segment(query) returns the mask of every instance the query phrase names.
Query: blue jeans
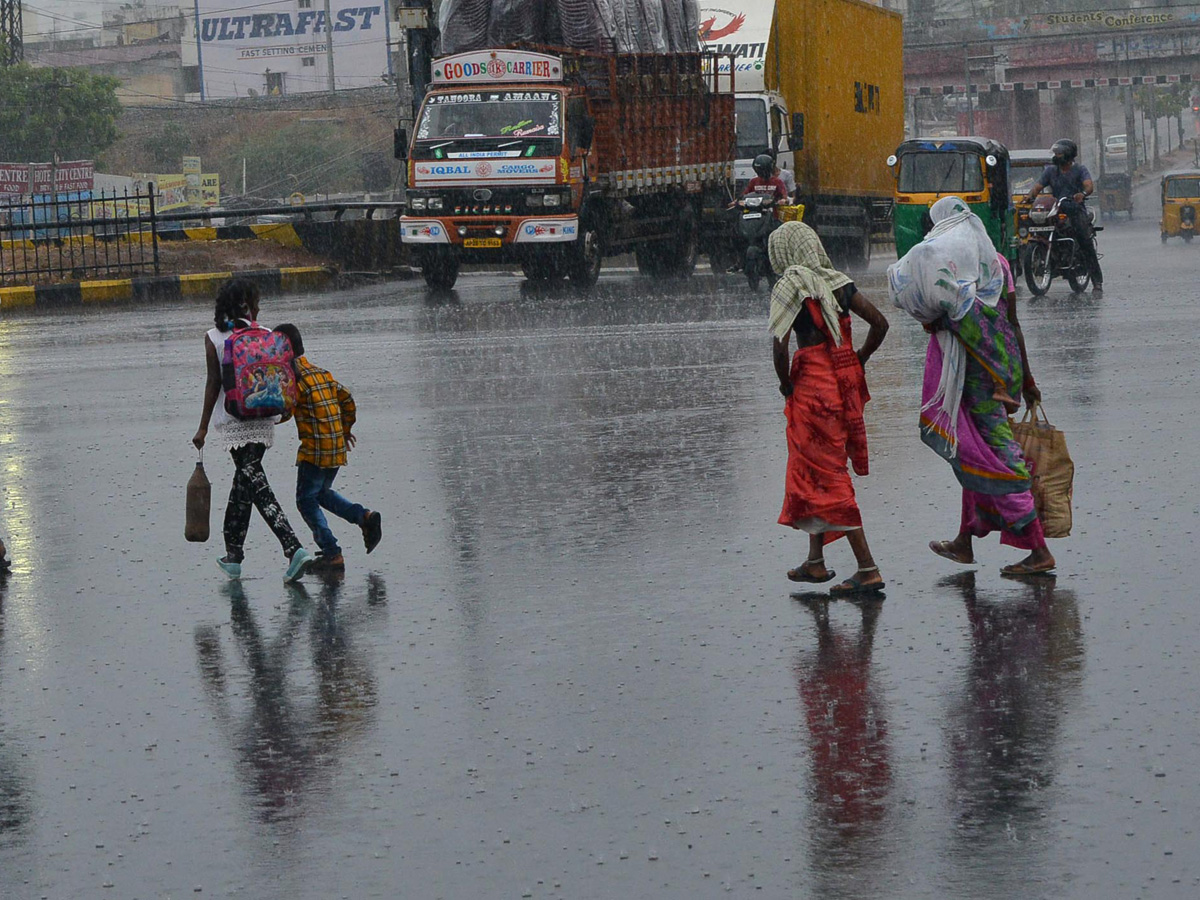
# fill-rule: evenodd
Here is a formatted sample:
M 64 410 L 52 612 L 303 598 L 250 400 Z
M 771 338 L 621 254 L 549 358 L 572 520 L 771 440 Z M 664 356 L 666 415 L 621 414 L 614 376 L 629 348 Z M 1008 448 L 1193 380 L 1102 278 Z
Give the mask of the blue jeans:
M 299 462 L 297 475 L 296 504 L 303 518 L 312 531 L 316 543 L 324 556 L 334 556 L 342 553 L 337 540 L 330 529 L 323 511 L 326 510 L 347 521 L 362 526 L 367 511 L 362 505 L 351 502 L 332 489 L 333 482 L 338 472 L 338 468 L 323 468 L 304 462 Z

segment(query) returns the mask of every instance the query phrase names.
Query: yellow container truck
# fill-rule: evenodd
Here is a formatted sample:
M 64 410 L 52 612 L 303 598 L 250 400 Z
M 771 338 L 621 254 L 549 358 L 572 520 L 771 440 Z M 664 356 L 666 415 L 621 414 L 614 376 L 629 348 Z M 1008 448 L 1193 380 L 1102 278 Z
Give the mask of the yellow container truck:
M 815 227 L 833 258 L 844 266 L 861 267 L 869 261 L 872 235 L 889 236 L 894 181 L 885 161 L 904 138 L 903 38 L 901 14 L 858 0 L 786 0 L 776 3 L 763 66 L 763 90 L 741 78 L 736 82 L 739 144 L 737 178 L 749 180 L 753 151 L 773 150 L 781 167 L 794 169 L 798 201 L 805 206 L 805 221 Z

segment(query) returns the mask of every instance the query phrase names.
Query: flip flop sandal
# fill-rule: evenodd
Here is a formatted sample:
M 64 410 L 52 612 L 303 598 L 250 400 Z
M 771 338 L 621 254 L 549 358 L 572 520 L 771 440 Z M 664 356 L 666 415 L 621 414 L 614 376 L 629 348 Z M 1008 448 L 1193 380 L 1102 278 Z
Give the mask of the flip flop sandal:
M 940 557 L 944 558 L 961 565 L 975 565 L 976 561 L 973 558 L 965 561 L 948 549 L 951 543 L 947 541 L 931 541 L 929 545 L 930 550 Z
M 866 569 L 860 569 L 843 584 L 834 586 L 829 592 L 831 597 L 859 597 L 881 595 L 886 587 L 883 581 L 864 585 L 860 576 L 880 571 L 877 566 Z
M 1043 568 L 1034 568 L 1021 564 L 1014 564 L 1001 568 L 1001 577 L 1020 578 L 1039 576 L 1050 577 L 1056 577 L 1055 566 Z
M 811 564 L 824 564 L 823 556 L 822 558 L 806 560 L 800 567 L 793 568 L 787 572 L 788 579 L 794 582 L 818 584 L 827 582 L 836 577 L 836 573 L 832 570 L 828 570 L 828 575 L 824 578 L 817 578 L 805 573 L 804 569 Z

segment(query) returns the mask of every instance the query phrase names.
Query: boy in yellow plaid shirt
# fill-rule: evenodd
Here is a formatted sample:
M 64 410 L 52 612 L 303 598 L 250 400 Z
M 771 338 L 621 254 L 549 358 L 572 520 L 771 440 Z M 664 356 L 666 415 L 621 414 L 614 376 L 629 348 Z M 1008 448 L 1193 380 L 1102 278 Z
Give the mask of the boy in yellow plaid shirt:
M 298 398 L 293 412 L 300 442 L 297 458 L 297 506 L 304 520 L 309 526 L 320 549 L 311 571 L 339 571 L 345 568 L 342 551 L 326 520 L 323 509 L 361 527 L 367 554 L 376 548 L 382 537 L 380 514 L 348 500 L 333 490 L 332 485 L 339 469 L 347 463 L 347 452 L 357 443 L 352 428 L 356 420 L 356 406 L 350 393 L 325 370 L 311 364 L 305 356 L 302 337 L 295 325 L 283 324 L 274 329 L 288 338 L 293 350 Z

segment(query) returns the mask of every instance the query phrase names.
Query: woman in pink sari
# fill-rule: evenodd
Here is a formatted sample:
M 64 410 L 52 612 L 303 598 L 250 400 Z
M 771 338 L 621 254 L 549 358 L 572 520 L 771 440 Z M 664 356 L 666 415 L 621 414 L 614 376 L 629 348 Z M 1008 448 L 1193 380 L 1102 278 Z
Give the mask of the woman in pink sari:
M 1024 338 L 1017 318 L 1015 290 L 1006 264 L 996 253 L 980 221 L 959 197 L 945 197 L 930 209 L 935 229 L 905 257 L 889 269 L 889 284 L 894 303 L 922 322 L 931 334 L 924 376 L 920 429 L 923 442 L 949 462 L 963 489 L 960 529 L 954 540 L 930 542 L 932 552 L 963 565 L 975 564 L 973 540 L 999 530 L 1002 544 L 1030 551 L 1022 561 L 1005 567 L 1001 573 L 1014 577 L 1052 572 L 1056 564 L 1047 546 L 1031 491 L 1031 474 L 1013 434 L 1008 415 L 1015 412 L 1019 395 L 1032 407 L 1041 396 L 1029 370 Z

